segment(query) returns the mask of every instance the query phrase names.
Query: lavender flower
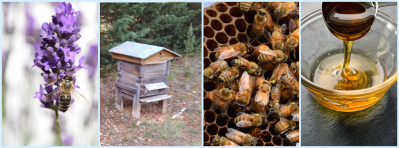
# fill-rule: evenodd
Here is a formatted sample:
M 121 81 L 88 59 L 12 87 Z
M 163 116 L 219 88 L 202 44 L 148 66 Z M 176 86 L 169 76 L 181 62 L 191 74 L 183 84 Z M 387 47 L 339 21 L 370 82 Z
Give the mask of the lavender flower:
M 48 94 L 59 88 L 53 89 L 53 84 L 58 84 L 61 80 L 63 76 L 68 75 L 72 75 L 82 68 L 87 70 L 87 68 L 83 62 L 84 56 L 79 59 L 79 66 L 74 65 L 75 63 L 75 56 L 81 52 L 81 49 L 75 42 L 80 39 L 81 35 L 79 33 L 80 31 L 79 24 L 77 21 L 78 11 L 74 11 L 70 3 L 63 2 L 60 4 L 60 8 L 55 8 L 56 14 L 52 16 L 52 22 L 46 23 L 48 22 L 43 23 L 42 26 L 44 33 L 40 35 L 42 40 L 41 42 L 40 51 L 36 52 L 33 66 L 39 67 L 44 73 L 41 74 L 45 81 L 45 89 L 40 84 L 40 91 L 35 93 L 34 99 L 35 98 L 39 99 L 43 104 L 41 105 L 44 107 L 51 108 L 52 104 L 44 101 L 45 96 L 44 89 Z M 73 83 L 75 85 L 76 78 L 75 76 Z M 58 98 L 54 98 L 57 102 L 58 102 Z

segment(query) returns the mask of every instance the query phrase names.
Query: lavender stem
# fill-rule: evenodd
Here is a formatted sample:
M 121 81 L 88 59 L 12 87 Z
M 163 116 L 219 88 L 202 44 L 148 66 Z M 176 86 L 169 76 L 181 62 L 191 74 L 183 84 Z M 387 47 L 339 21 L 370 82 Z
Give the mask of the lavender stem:
M 62 142 L 60 130 L 59 120 L 58 111 L 58 107 L 55 107 L 54 111 L 55 109 L 56 121 L 56 130 L 57 134 L 58 144 L 60 146 L 62 146 Z

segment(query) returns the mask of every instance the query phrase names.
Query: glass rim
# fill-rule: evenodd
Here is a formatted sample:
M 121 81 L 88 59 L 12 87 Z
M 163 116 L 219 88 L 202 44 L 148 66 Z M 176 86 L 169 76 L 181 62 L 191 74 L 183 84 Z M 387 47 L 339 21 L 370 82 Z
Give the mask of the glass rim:
M 321 93 L 321 92 L 334 95 L 338 94 L 344 96 L 362 96 L 373 93 L 383 91 L 385 91 L 387 87 L 391 87 L 393 84 L 397 82 L 397 71 L 395 71 L 394 75 L 382 83 L 378 84 L 378 85 L 363 89 L 359 90 L 346 90 L 348 91 L 335 90 L 327 89 L 317 85 L 305 77 L 301 74 L 301 84 L 303 84 L 307 89 L 316 90 L 316 91 Z M 395 28 L 397 24 L 396 20 L 384 12 L 379 10 L 376 11 L 378 11 L 377 16 L 380 14 L 388 18 L 392 21 L 393 21 Z M 309 17 L 320 11 L 321 13 L 321 9 L 318 9 L 312 12 L 311 12 L 304 16 L 301 20 L 301 24 Z M 301 70 L 302 72 L 302 67 Z

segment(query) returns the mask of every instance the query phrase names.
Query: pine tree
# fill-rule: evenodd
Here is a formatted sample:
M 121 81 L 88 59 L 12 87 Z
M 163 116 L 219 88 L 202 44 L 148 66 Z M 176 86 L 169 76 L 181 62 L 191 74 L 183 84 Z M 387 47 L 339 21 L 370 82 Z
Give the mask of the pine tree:
M 188 31 L 192 22 L 192 34 L 195 36 L 201 36 L 201 3 L 100 3 L 101 33 L 100 39 L 101 43 L 101 50 L 100 54 L 101 58 L 101 66 L 116 63 L 116 60 L 112 58 L 108 50 L 127 41 L 131 41 L 154 45 L 165 47 L 180 54 L 184 54 L 186 49 L 187 32 Z M 201 43 L 201 39 L 193 40 L 193 49 L 201 49 Z M 202 50 L 194 51 L 200 53 Z
M 189 65 L 188 64 L 188 59 L 189 55 L 191 55 L 193 50 L 194 50 L 195 35 L 193 33 L 192 27 L 192 23 L 190 23 L 190 25 L 189 29 L 187 33 L 187 40 L 185 42 L 185 47 L 186 57 L 185 55 L 186 61 L 185 66 Z

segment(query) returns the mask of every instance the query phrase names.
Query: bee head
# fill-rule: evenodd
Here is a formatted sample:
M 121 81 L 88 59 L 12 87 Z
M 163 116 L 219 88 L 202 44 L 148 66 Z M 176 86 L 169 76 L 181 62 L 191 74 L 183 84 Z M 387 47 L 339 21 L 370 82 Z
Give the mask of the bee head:
M 266 124 L 267 122 L 266 116 L 262 115 L 261 114 L 262 118 L 262 125 Z
M 255 138 L 254 137 L 251 143 L 251 146 L 255 146 L 257 143 L 257 139 Z
M 260 75 L 261 77 L 261 70 L 262 69 L 258 68 L 255 73 L 255 75 L 259 77 Z
M 72 76 L 64 76 L 63 79 L 69 81 L 73 81 L 73 80 Z
M 273 108 L 275 112 L 276 111 L 280 108 L 280 104 L 278 103 L 276 103 L 274 104 L 272 110 Z
M 251 50 L 251 48 L 249 44 L 245 43 L 245 45 L 247 52 L 250 52 Z

